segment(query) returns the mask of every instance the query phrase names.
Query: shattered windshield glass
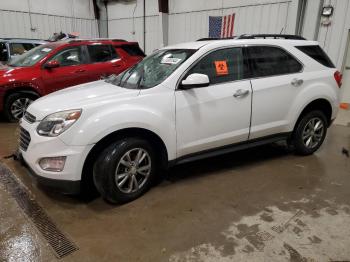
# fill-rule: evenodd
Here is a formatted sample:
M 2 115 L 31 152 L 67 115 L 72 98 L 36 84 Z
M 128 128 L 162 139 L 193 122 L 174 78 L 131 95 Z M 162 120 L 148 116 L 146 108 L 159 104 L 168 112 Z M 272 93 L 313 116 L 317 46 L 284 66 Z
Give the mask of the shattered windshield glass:
M 197 50 L 185 49 L 174 49 L 172 50 L 162 50 L 158 51 L 151 55 L 147 57 L 134 66 L 127 70 L 117 76 L 112 76 L 105 81 L 122 87 L 133 89 L 142 88 L 150 88 L 155 86 L 161 83 Z

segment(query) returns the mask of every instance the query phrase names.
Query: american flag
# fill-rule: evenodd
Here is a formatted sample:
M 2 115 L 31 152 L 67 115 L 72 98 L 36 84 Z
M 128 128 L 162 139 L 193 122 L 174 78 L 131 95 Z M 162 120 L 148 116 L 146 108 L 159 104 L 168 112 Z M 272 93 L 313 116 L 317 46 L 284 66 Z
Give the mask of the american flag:
M 220 16 L 209 16 L 209 37 L 212 38 L 220 38 L 233 37 L 234 27 L 235 14 L 230 14 L 232 15 Z

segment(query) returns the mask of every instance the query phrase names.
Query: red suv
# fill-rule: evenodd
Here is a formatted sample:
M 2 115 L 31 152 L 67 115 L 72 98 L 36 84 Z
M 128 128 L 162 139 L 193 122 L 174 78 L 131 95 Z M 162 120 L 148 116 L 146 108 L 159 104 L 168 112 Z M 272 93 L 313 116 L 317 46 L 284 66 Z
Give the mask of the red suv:
M 6 66 L 0 68 L 0 109 L 9 121 L 14 122 L 22 117 L 28 105 L 34 100 L 39 97 L 64 88 L 100 79 L 102 77 L 114 74 L 118 74 L 130 67 L 139 61 L 145 56 L 137 43 L 117 39 L 113 40 L 74 40 L 51 43 L 39 46 L 14 59 Z

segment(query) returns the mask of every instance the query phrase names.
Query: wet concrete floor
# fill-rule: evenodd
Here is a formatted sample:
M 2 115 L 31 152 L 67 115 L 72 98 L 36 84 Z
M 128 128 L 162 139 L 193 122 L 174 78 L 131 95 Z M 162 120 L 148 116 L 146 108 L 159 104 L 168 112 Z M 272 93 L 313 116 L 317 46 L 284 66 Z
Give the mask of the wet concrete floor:
M 179 166 L 172 169 L 163 181 L 138 200 L 122 206 L 114 206 L 106 203 L 100 198 L 87 201 L 74 197 L 61 195 L 37 186 L 30 178 L 26 170 L 17 162 L 3 157 L 12 153 L 16 147 L 16 135 L 17 125 L 0 122 L 0 155 L 2 167 L 9 168 L 17 179 L 44 209 L 61 230 L 78 246 L 79 250 L 59 260 L 62 261 L 327 261 L 350 261 L 350 159 L 341 152 L 343 147 L 350 149 L 350 127 L 335 125 L 330 128 L 325 144 L 315 155 L 304 157 L 296 156 L 279 145 L 270 145 Z M 0 261 L 58 261 L 45 239 L 9 193 L 0 182 Z

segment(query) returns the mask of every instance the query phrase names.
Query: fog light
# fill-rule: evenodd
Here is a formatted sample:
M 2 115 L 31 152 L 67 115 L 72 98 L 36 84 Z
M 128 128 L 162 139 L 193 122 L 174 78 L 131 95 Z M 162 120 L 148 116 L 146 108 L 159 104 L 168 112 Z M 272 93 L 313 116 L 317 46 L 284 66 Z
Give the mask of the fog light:
M 48 171 L 57 172 L 61 172 L 63 169 L 65 164 L 66 158 L 66 156 L 62 156 L 60 157 L 52 157 L 44 158 L 40 159 L 39 164 L 42 169 Z

